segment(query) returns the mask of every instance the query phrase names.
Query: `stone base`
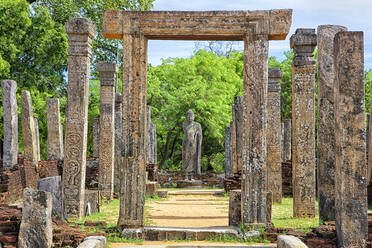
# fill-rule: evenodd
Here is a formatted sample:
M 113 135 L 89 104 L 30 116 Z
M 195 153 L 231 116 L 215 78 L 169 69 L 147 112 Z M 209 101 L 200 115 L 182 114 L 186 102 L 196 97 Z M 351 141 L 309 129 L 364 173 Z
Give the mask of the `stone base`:
M 146 195 L 150 195 L 148 196 L 153 197 L 157 194 L 156 193 L 158 183 L 156 182 L 147 182 L 146 185 Z
M 124 228 L 122 232 L 122 237 L 128 239 L 136 239 L 143 240 L 144 238 L 144 232 L 143 228 Z
M 177 183 L 177 188 L 202 188 L 202 184 L 203 184 L 201 180 L 179 180 L 175 183 Z
M 85 216 L 88 216 L 92 214 L 92 213 L 96 213 L 100 212 L 100 206 L 101 204 L 99 192 L 96 190 L 86 190 L 85 193 L 85 205 L 84 203 L 85 209 Z

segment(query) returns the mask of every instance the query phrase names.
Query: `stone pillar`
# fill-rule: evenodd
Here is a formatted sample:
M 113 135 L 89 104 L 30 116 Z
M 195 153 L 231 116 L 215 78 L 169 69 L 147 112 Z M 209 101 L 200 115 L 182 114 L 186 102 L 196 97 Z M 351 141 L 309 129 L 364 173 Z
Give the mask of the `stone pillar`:
M 97 70 L 100 75 L 100 123 L 99 154 L 99 167 L 98 188 L 102 197 L 108 200 L 113 200 L 114 184 L 114 177 L 115 141 L 115 80 L 117 75 L 118 69 L 117 65 L 115 63 L 105 62 L 97 63 Z
M 284 159 L 284 122 L 281 122 L 281 145 L 280 143 L 281 147 L 281 160 L 282 162 L 286 161 Z
M 294 56 L 292 66 L 292 126 L 293 130 L 292 157 L 293 185 L 294 217 L 297 218 L 315 217 L 315 115 L 314 108 L 315 62 L 313 56 L 313 52 L 316 45 L 317 38 L 315 33 L 315 29 L 297 29 L 295 34 L 291 36 L 290 45 L 294 50 Z
M 93 156 L 94 158 L 98 158 L 99 156 L 99 148 L 100 130 L 100 116 L 98 116 L 93 118 L 92 130 L 93 134 Z
M 116 93 L 115 100 L 115 154 L 114 175 L 114 189 L 118 191 L 120 190 L 120 163 L 121 155 L 123 148 L 123 138 L 122 131 L 123 133 L 122 118 L 122 96 L 120 93 Z
M 151 107 L 149 106 L 147 106 L 147 127 L 146 146 L 146 152 L 147 164 L 150 163 L 157 163 L 157 148 L 156 131 L 156 127 L 151 121 Z
M 335 186 L 336 190 L 335 200 L 336 218 L 336 227 L 338 247 L 366 247 L 368 230 L 367 207 L 367 179 L 365 148 L 366 150 L 365 135 L 364 62 L 364 55 L 363 32 L 340 32 L 335 35 L 334 42 L 334 66 L 335 70 L 334 85 L 334 99 L 335 129 L 336 152 L 335 156 L 336 160 Z
M 234 97 L 234 104 L 232 110 L 232 151 L 233 149 L 232 156 L 233 156 L 232 161 L 232 173 L 235 173 L 242 169 L 243 159 L 242 153 L 243 141 L 243 111 L 244 103 L 242 95 L 237 97 Z
M 244 39 L 244 69 L 243 92 L 244 96 L 243 127 L 243 148 L 242 193 L 242 221 L 244 225 L 248 225 L 256 223 L 266 223 L 267 219 L 266 199 L 267 179 L 267 172 L 266 167 L 267 157 L 266 131 L 267 127 L 267 98 L 268 76 L 268 50 L 269 44 L 267 36 L 261 36 L 248 34 Z
M 283 141 L 283 152 L 282 150 L 283 156 L 284 161 L 288 161 L 292 159 L 292 155 L 291 138 L 292 129 L 291 124 L 292 119 L 285 119 L 283 122 L 283 136 L 284 134 Z
M 18 246 L 16 246 L 20 248 L 43 247 L 48 248 L 52 246 L 53 232 L 52 220 L 51 216 L 52 210 L 52 198 L 50 193 L 48 192 L 30 189 L 29 187 L 24 190 L 23 196 L 22 219 L 19 232 L 18 241 Z
M 146 171 L 146 139 L 147 127 L 146 123 L 147 101 L 146 95 L 147 89 L 146 81 L 147 79 L 147 38 L 141 33 L 139 29 L 132 28 L 130 33 L 123 34 L 123 45 L 126 49 L 124 50 L 123 57 L 124 62 L 123 71 L 123 107 L 123 135 L 124 149 L 120 167 L 120 178 L 121 182 L 120 193 L 120 207 L 118 225 L 127 228 L 136 228 L 144 226 L 144 210 L 146 183 L 145 185 Z
M 37 161 L 40 161 L 40 137 L 39 130 L 38 119 L 36 118 L 34 118 L 34 125 L 35 133 L 36 141 L 37 157 Z
M 334 135 L 335 131 L 333 90 L 334 78 L 334 60 L 333 41 L 336 33 L 347 30 L 347 28 L 342 26 L 328 25 L 320 25 L 317 30 L 318 60 L 318 117 L 317 140 L 317 146 L 318 150 L 317 155 L 317 179 L 318 187 L 319 217 L 321 221 L 335 221 L 335 186 L 334 182 L 335 170 L 335 139 Z
M 32 163 L 37 166 L 38 162 L 37 145 L 35 127 L 34 121 L 35 121 L 33 114 L 32 99 L 29 91 L 23 89 L 21 95 L 22 109 L 21 113 L 22 121 L 22 134 L 25 158 Z
M 66 32 L 68 36 L 69 42 L 68 73 L 67 103 L 66 116 L 66 133 L 64 151 L 64 162 L 63 175 L 64 195 L 66 211 L 68 216 L 80 218 L 84 215 L 85 182 L 86 168 L 86 160 L 87 138 L 89 84 L 90 70 L 90 62 L 92 51 L 91 45 L 95 30 L 91 20 L 84 18 L 71 18 L 66 25 Z
M 225 169 L 224 167 L 225 174 L 225 178 L 230 177 L 232 174 L 232 136 L 231 138 L 232 121 L 229 126 L 225 128 Z
M 64 157 L 63 152 L 63 129 L 61 124 L 59 98 L 47 98 L 46 101 L 47 124 L 48 131 L 47 156 L 47 160 L 53 160 L 62 161 Z
M 368 162 L 367 179 L 367 185 L 369 185 L 370 184 L 372 168 L 371 169 L 372 164 L 369 163 L 370 159 L 369 158 L 369 145 L 370 139 L 369 141 L 370 134 L 369 132 L 370 128 L 370 114 L 367 114 L 367 119 L 366 136 L 366 150 Z
M 241 222 L 241 190 L 231 190 L 229 193 L 229 226 L 239 226 Z
M 280 115 L 281 111 L 280 106 L 280 81 L 283 74 L 280 68 L 269 68 L 268 73 L 268 91 L 267 108 L 268 116 L 267 139 L 267 171 L 268 189 L 272 194 L 273 202 L 277 203 L 281 203 L 282 195 L 282 187 L 281 154 L 281 128 Z
M 12 80 L 2 80 L 2 94 L 3 110 L 4 132 L 3 155 L 3 164 L 4 168 L 11 168 L 17 163 L 18 147 L 18 108 L 16 95 L 17 83 Z

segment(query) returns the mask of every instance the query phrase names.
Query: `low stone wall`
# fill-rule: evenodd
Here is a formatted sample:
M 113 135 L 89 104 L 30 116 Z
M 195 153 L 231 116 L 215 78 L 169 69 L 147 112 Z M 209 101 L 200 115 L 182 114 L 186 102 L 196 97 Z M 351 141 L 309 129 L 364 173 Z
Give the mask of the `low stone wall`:
M 172 187 L 179 180 L 184 180 L 186 176 L 186 173 L 181 171 L 165 171 L 163 170 L 158 172 L 158 182 L 161 186 L 166 187 Z M 202 175 L 193 174 L 192 177 L 195 180 L 201 180 L 203 184 L 203 186 L 218 187 L 223 187 L 223 183 L 224 173 L 206 172 L 204 172 L 200 174 Z

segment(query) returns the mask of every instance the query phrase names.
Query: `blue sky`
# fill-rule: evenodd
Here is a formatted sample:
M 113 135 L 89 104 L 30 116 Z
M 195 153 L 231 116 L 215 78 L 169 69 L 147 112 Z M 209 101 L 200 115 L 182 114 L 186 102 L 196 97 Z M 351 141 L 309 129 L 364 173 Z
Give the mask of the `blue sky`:
M 270 56 L 276 56 L 279 60 L 283 59 L 283 52 L 289 49 L 289 37 L 294 33 L 297 28 L 317 28 L 318 25 L 329 24 L 342 25 L 347 27 L 349 31 L 364 31 L 365 59 L 365 68 L 372 69 L 372 0 L 273 0 L 155 0 L 153 10 L 195 10 L 199 11 L 208 10 L 263 10 L 287 8 L 293 9 L 292 24 L 290 32 L 285 41 L 270 41 Z M 189 57 L 193 54 L 194 41 L 157 41 L 149 40 L 148 60 L 152 65 L 156 65 L 160 64 L 162 58 L 175 57 Z

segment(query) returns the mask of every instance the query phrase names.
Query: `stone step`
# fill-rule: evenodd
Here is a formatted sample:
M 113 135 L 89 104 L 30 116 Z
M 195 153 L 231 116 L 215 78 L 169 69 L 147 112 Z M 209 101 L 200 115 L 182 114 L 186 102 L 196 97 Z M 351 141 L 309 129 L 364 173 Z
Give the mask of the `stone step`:
M 168 191 L 168 195 L 216 195 L 220 196 L 224 195 L 225 192 L 222 190 L 182 190 L 178 191 Z
M 234 238 L 238 238 L 241 234 L 241 230 L 236 227 L 215 227 L 193 228 L 171 227 L 160 227 L 152 226 L 150 227 L 145 227 L 144 232 L 145 230 L 145 240 L 152 241 L 175 240 L 194 240 L 201 241 L 210 238 L 218 236 L 223 235 Z

